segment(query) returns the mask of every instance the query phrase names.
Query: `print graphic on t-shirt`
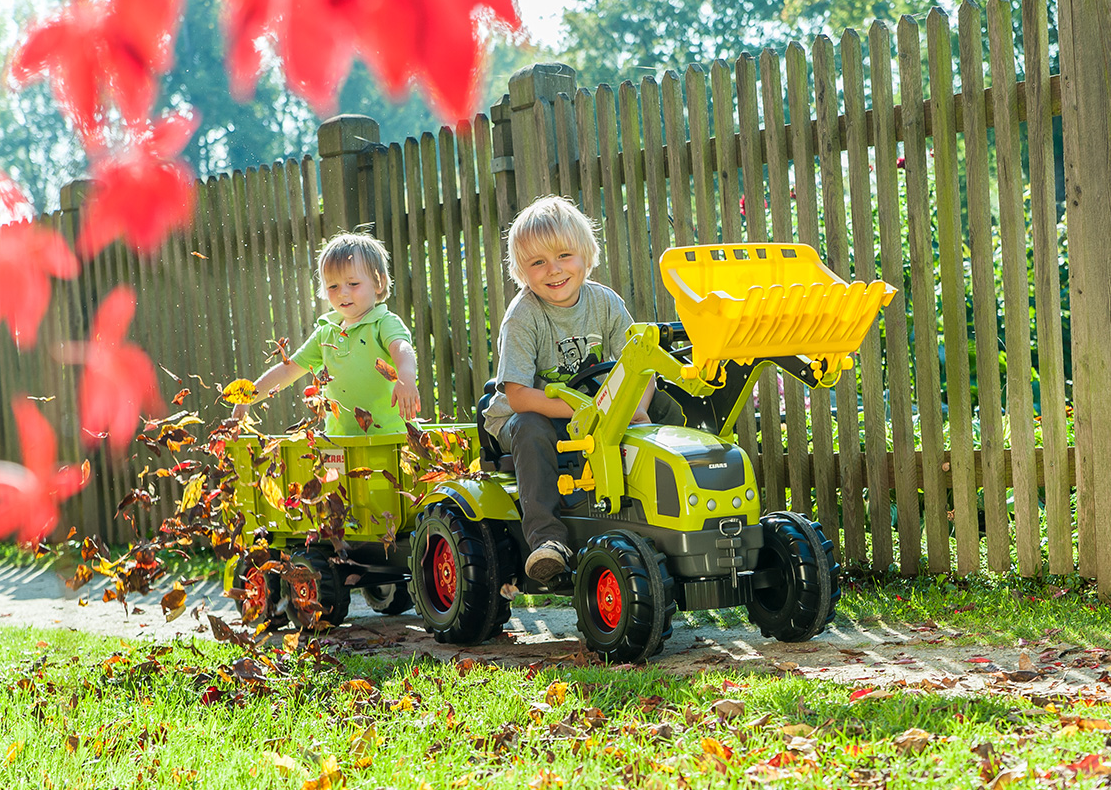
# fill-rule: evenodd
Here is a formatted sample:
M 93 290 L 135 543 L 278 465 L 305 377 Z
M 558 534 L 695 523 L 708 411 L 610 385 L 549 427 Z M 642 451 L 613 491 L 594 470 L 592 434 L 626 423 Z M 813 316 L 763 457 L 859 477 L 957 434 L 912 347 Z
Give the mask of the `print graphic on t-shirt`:
M 603 351 L 602 336 L 595 334 L 584 336 L 575 336 L 563 339 L 556 344 L 557 354 L 557 367 L 539 372 L 542 378 L 551 382 L 565 382 L 570 380 L 580 371 L 603 360 Z

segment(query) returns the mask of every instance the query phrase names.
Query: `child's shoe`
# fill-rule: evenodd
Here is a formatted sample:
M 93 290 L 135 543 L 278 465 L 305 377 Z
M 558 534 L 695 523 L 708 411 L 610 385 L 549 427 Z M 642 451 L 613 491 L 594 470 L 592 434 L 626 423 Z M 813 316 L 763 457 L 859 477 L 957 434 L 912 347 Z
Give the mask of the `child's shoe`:
M 525 563 L 525 571 L 528 576 L 538 582 L 546 583 L 559 574 L 569 570 L 568 562 L 572 554 L 568 547 L 558 541 L 548 540 L 531 552 Z

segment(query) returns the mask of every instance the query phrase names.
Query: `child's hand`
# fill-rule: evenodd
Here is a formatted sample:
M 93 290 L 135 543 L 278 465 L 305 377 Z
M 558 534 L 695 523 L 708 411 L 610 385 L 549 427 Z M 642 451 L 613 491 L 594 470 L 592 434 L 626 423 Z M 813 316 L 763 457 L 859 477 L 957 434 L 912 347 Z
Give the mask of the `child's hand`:
M 647 424 L 651 422 L 646 410 L 638 407 L 638 408 L 630 420 L 630 425 L 639 424 Z
M 402 418 L 408 420 L 415 418 L 420 413 L 420 399 L 415 382 L 405 381 L 399 378 L 395 384 L 392 397 L 391 404 L 397 407 Z

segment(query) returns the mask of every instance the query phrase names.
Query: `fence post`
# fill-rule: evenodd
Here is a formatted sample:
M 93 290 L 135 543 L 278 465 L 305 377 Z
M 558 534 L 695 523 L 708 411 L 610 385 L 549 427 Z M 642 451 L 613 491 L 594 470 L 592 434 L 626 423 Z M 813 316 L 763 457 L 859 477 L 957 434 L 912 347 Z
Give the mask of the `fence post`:
M 1074 396 L 1078 466 L 1078 517 L 1080 536 L 1081 573 L 1097 576 L 1100 598 L 1111 600 L 1111 489 L 1101 477 L 1111 465 L 1111 411 L 1106 408 L 1107 393 L 1111 390 L 1111 357 L 1106 352 L 1106 339 L 1111 331 L 1111 265 L 1105 252 L 1111 244 L 1111 85 L 1107 65 L 1111 60 L 1111 28 L 1089 21 L 1111 17 L 1111 0 L 1060 0 L 1059 11 L 1063 130 L 1072 323 Z
M 373 194 L 366 195 L 364 204 L 368 210 L 367 217 L 360 213 L 359 180 L 359 156 L 380 140 L 378 123 L 367 116 L 346 114 L 327 119 L 318 129 L 318 149 L 320 160 L 321 195 L 323 201 L 324 239 L 342 230 L 351 230 L 360 223 L 367 221 L 374 215 Z
M 560 92 L 574 99 L 576 89 L 575 70 L 569 66 L 559 63 L 539 63 L 520 69 L 509 78 L 509 103 L 513 151 L 513 163 L 516 179 L 518 205 L 522 207 L 545 192 L 558 192 L 558 165 L 554 114 L 552 106 Z

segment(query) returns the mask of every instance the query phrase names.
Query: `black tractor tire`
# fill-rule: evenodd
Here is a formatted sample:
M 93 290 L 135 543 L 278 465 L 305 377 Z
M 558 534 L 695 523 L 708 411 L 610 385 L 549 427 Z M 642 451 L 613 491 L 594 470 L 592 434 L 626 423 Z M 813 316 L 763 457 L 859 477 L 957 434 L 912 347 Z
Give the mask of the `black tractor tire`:
M 446 503 L 434 503 L 420 515 L 411 539 L 410 569 L 412 578 L 409 591 L 428 632 L 439 642 L 463 645 L 478 644 L 497 634 L 510 615 L 509 601 L 500 594 L 504 575 L 500 566 L 509 555 L 499 553 L 501 528 L 483 520 L 471 521 L 459 515 L 456 510 Z
M 350 589 L 343 584 L 343 577 L 334 564 L 329 561 L 330 552 L 316 548 L 292 554 L 291 563 L 302 570 L 295 578 L 285 577 L 282 581 L 282 592 L 287 601 L 287 610 L 291 621 L 302 629 L 316 631 L 328 630 L 342 624 L 346 618 L 350 607 Z
M 677 608 L 673 597 L 674 582 L 666 567 L 666 556 L 656 551 L 651 541 L 629 530 L 614 530 L 591 538 L 579 553 L 574 573 L 573 601 L 578 617 L 578 628 L 585 637 L 587 647 L 609 662 L 628 663 L 642 662 L 661 651 L 664 643 L 672 634 L 671 619 Z
M 281 598 L 281 581 L 277 573 L 264 571 L 257 564 L 257 558 L 249 555 L 239 558 L 236 567 L 233 586 L 246 591 L 247 597 L 242 600 L 236 599 L 234 604 L 245 625 L 253 625 L 263 622 L 268 622 L 268 629 L 279 629 L 288 623 L 289 619 L 286 613 L 277 611 Z
M 405 612 L 413 608 L 414 604 L 406 583 L 400 581 L 399 583 L 370 586 L 361 588 L 366 603 L 374 611 L 383 615 L 397 615 Z
M 840 566 L 834 557 L 832 541 L 826 538 L 819 524 L 799 514 L 787 512 L 775 512 L 762 517 L 764 546 L 760 549 L 756 571 L 772 569 L 782 574 L 782 583 L 755 589 L 751 600 L 747 605 L 750 622 L 759 627 L 764 636 L 787 642 L 806 641 L 821 633 L 834 618 L 836 605 L 841 595 L 839 582 Z

